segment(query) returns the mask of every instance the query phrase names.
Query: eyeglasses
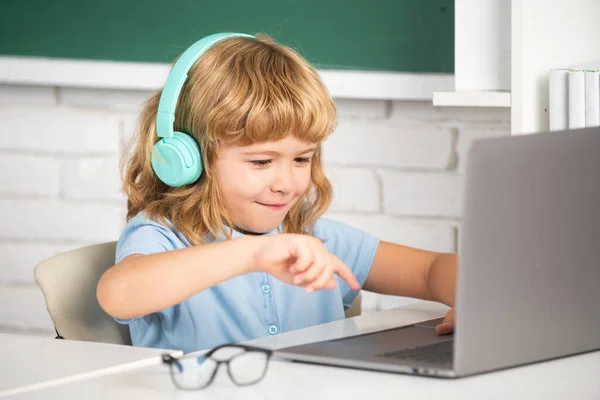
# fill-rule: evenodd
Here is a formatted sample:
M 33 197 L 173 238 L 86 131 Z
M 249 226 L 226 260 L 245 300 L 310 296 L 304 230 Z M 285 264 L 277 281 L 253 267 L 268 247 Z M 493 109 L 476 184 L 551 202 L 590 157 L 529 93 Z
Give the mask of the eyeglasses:
M 229 377 L 236 385 L 245 386 L 256 383 L 264 377 L 272 351 L 270 350 L 250 346 L 233 344 L 235 345 L 223 345 L 215 348 L 202 355 L 187 355 L 177 358 L 167 354 L 162 355 L 162 362 L 169 366 L 171 378 L 175 386 L 184 390 L 199 390 L 205 388 L 213 381 L 220 364 L 226 364 Z

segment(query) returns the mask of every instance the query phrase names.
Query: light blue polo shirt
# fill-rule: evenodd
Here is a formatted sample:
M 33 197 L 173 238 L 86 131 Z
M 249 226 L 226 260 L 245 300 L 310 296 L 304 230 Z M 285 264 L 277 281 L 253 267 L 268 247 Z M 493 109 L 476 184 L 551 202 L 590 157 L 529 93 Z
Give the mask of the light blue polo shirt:
M 308 294 L 300 287 L 283 283 L 267 273 L 256 272 L 239 276 L 202 291 L 175 306 L 144 316 L 129 320 L 115 320 L 129 325 L 133 346 L 139 346 L 181 350 L 186 353 L 214 347 L 222 344 L 239 342 L 338 320 L 344 318 L 344 309 L 349 307 L 359 291 L 353 291 L 337 274 L 338 286 L 332 290 L 321 290 Z M 336 221 L 322 218 L 316 222 L 313 236 L 324 241 L 327 250 L 341 259 L 352 271 L 362 287 L 366 279 L 379 243 L 378 239 L 369 234 Z M 190 243 L 180 232 L 169 225 L 163 225 L 149 219 L 141 213 L 129 221 L 119 239 L 116 250 L 116 263 L 132 254 L 149 254 L 189 247 Z M 233 231 L 233 239 L 242 236 L 238 231 Z M 281 233 L 279 228 L 267 234 Z M 216 241 L 226 240 L 217 237 Z

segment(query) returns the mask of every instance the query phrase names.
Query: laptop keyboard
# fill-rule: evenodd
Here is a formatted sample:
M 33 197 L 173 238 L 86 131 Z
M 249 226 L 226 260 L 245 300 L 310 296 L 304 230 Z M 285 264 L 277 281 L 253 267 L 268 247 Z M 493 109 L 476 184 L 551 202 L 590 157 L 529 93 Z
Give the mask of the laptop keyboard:
M 449 340 L 432 344 L 406 349 L 379 354 L 379 357 L 407 360 L 419 362 L 444 363 L 452 363 L 453 359 L 453 340 Z

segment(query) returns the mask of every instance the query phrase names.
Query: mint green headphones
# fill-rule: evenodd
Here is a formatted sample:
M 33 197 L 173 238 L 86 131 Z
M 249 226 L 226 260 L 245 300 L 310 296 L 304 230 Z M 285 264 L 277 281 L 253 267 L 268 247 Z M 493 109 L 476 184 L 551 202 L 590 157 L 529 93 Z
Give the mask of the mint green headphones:
M 221 40 L 233 37 L 243 37 L 254 38 L 254 36 L 240 33 L 217 33 L 203 38 L 192 45 L 183 53 L 173 67 L 167 78 L 160 97 L 156 125 L 157 134 L 161 139 L 155 144 L 151 161 L 154 172 L 161 181 L 170 186 L 175 187 L 191 184 L 199 179 L 203 171 L 203 164 L 198 143 L 189 135 L 183 132 L 173 131 L 173 125 L 175 120 L 174 116 L 178 98 L 189 71 L 197 59 L 210 47 Z

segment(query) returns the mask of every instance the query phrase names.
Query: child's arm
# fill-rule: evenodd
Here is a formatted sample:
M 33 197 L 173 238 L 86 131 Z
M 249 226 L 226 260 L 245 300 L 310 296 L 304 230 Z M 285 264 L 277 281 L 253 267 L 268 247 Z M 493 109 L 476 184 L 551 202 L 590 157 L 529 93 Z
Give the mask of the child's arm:
M 374 258 L 370 272 L 362 289 L 383 294 L 411 297 L 440 302 L 453 307 L 455 302 L 456 274 L 458 255 L 450 253 L 439 253 L 427 251 L 381 241 Z M 446 333 L 453 328 L 453 309 L 443 323 L 448 325 L 438 327 L 438 333 Z
M 102 275 L 97 287 L 97 297 L 100 305 L 108 314 L 120 319 L 129 319 L 149 314 L 175 305 L 203 290 L 234 277 L 251 272 L 267 272 L 284 282 L 306 287 L 307 291 L 322 289 L 333 289 L 337 283 L 332 274 L 338 274 L 355 290 L 359 290 L 359 285 L 349 268 L 342 262 L 327 251 L 321 242 L 308 235 L 281 234 L 266 236 L 247 236 L 242 238 L 148 255 L 133 254 L 125 258 Z M 295 282 L 296 275 L 302 271 L 308 278 L 301 282 Z

